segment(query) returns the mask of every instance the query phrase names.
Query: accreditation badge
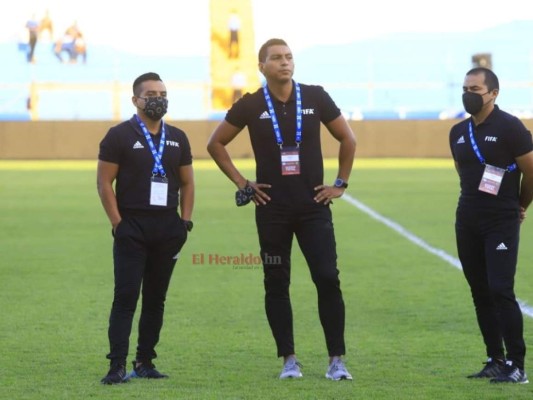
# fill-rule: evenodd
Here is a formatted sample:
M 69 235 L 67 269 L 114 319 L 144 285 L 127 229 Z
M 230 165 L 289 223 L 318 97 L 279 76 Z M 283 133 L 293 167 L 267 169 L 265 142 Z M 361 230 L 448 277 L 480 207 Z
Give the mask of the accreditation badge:
M 150 205 L 163 206 L 167 206 L 168 190 L 168 181 L 166 178 L 158 177 L 151 177 L 150 196 Z
M 300 147 L 288 147 L 281 149 L 281 169 L 282 175 L 299 175 L 300 173 L 299 148 Z
M 507 170 L 487 164 L 486 163 L 484 172 L 479 186 L 479 190 L 493 195 L 497 195 L 499 191 L 503 177 L 506 171 Z

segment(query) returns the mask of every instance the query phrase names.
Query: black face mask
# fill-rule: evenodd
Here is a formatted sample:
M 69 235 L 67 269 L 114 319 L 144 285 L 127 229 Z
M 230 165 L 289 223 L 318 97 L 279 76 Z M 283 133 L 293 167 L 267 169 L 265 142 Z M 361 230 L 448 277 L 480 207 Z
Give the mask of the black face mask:
M 481 94 L 470 92 L 464 92 L 462 96 L 463 106 L 464 104 L 465 111 L 472 115 L 478 114 L 481 110 L 484 104 L 483 98 Z M 490 92 L 484 93 L 486 94 Z
M 167 111 L 168 103 L 168 99 L 164 97 L 145 97 L 147 98 L 138 97 L 145 100 L 145 106 L 143 110 L 147 117 L 155 121 L 157 121 L 163 118 Z

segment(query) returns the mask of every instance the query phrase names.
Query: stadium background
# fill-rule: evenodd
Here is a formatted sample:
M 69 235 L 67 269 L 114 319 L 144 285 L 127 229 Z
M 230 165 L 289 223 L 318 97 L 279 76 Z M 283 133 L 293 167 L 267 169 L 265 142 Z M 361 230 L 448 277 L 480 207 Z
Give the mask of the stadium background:
M 160 73 L 169 89 L 170 107 L 167 119 L 182 127 L 190 134 L 196 158 L 208 157 L 204 148 L 207 137 L 232 101 L 231 76 L 237 69 L 245 75 L 245 91 L 255 90 L 261 82 L 256 66 L 257 46 L 266 39 L 286 30 L 273 19 L 267 34 L 263 27 L 259 36 L 256 31 L 265 13 L 259 2 L 250 0 L 206 1 L 197 2 L 190 12 L 201 19 L 198 24 L 185 21 L 185 2 L 176 2 L 176 24 L 188 26 L 175 29 L 181 39 L 158 34 L 157 19 L 134 20 L 124 35 L 132 40 L 118 43 L 101 39 L 121 25 L 109 26 L 110 21 L 141 16 L 142 6 L 130 8 L 130 14 L 117 6 L 101 10 L 101 20 L 92 20 L 83 2 L 79 11 L 65 1 L 52 0 L 47 3 L 26 0 L 14 7 L 12 15 L 5 15 L 0 40 L 1 68 L 0 89 L 0 159 L 94 159 L 98 142 L 109 126 L 130 116 L 134 111 L 130 101 L 132 80 L 143 71 L 154 70 Z M 359 29 L 358 11 L 351 2 L 336 0 L 331 4 L 345 6 L 332 12 L 353 12 L 354 24 L 338 30 L 345 38 L 327 44 L 327 39 L 303 45 L 298 33 L 309 35 L 302 27 L 285 39 L 295 41 L 296 79 L 303 82 L 323 85 L 335 100 L 354 128 L 359 140 L 359 156 L 448 157 L 447 134 L 454 119 L 463 117 L 460 93 L 463 76 L 467 69 L 476 64 L 493 66 L 502 81 L 498 105 L 522 118 L 531 130 L 533 114 L 533 46 L 529 38 L 533 37 L 533 20 L 526 19 L 531 11 L 526 2 L 513 3 L 515 19 L 508 17 L 503 22 L 474 29 L 474 21 L 488 20 L 493 11 L 482 9 L 461 27 L 450 27 L 449 32 L 400 28 L 398 32 L 385 31 L 350 42 L 348 33 Z M 73 20 L 79 24 L 88 46 L 87 63 L 59 63 L 51 50 L 53 42 Z M 36 63 L 26 63 L 24 25 L 32 12 L 38 17 L 46 13 L 57 16 L 54 35 L 40 37 L 36 49 Z M 240 22 L 238 57 L 228 57 L 228 19 L 231 13 L 239 14 Z M 198 45 L 182 34 L 188 30 L 195 36 L 194 25 L 208 26 L 209 32 L 202 32 Z M 233 145 L 235 156 L 251 156 L 244 137 Z M 408 22 L 416 0 L 404 3 L 402 18 Z M 325 156 L 336 156 L 329 139 L 325 135 Z M 287 20 L 290 9 L 279 8 L 280 23 Z M 391 24 L 392 19 L 381 16 L 373 24 Z M 457 23 L 464 20 L 464 12 L 457 8 Z M 315 20 L 306 21 L 303 12 L 294 17 L 320 26 Z M 161 43 L 167 43 L 167 51 L 161 51 Z
M 233 206 L 233 186 L 209 160 L 196 160 L 197 202 L 194 234 L 190 237 L 172 281 L 158 367 L 172 377 L 164 382 L 139 382 L 112 389 L 98 383 L 105 369 L 107 315 L 112 296 L 112 238 L 94 186 L 98 142 L 110 126 L 134 113 L 130 101 L 132 80 L 145 70 L 158 70 L 171 90 L 170 121 L 188 132 L 197 159 L 202 157 L 206 139 L 222 114 L 211 110 L 211 44 L 209 28 L 185 36 L 183 25 L 197 25 L 210 20 L 209 0 L 162 0 L 156 4 L 132 0 L 127 4 L 107 1 L 19 0 L 0 13 L 0 205 L 0 305 L 4 329 L 1 333 L 0 399 L 124 399 L 128 398 L 187 399 L 436 399 L 532 399 L 533 385 L 501 387 L 464 379 L 484 358 L 466 282 L 459 271 L 346 201 L 335 202 L 335 223 L 347 310 L 348 362 L 356 384 L 340 385 L 324 380 L 323 338 L 316 312 L 316 293 L 301 253 L 294 252 L 292 285 L 298 343 L 305 368 L 305 380 L 275 383 L 279 369 L 263 310 L 260 267 L 239 270 L 216 265 L 194 265 L 194 254 L 231 255 L 258 251 L 252 209 Z M 460 86 L 474 54 L 489 53 L 502 82 L 501 107 L 522 117 L 531 130 L 532 67 L 530 19 L 533 8 L 527 1 L 508 0 L 496 9 L 482 1 L 437 3 L 418 0 L 357 2 L 348 0 L 315 1 L 251 0 L 256 45 L 271 36 L 286 37 L 296 55 L 296 80 L 325 85 L 349 119 L 358 137 L 358 155 L 357 159 L 346 198 L 356 199 L 446 254 L 455 255 L 453 219 L 458 190 L 457 175 L 448 154 L 447 134 L 455 119 L 437 119 L 435 111 L 460 109 Z M 28 66 L 14 34 L 32 11 L 41 12 L 46 4 L 57 18 L 58 28 L 69 23 L 75 10 L 90 47 L 87 64 L 59 64 L 42 41 L 36 64 Z M 531 304 L 533 224 L 524 225 L 516 292 L 526 304 Z M 161 20 L 169 14 L 175 22 L 169 48 L 162 52 L 147 43 L 161 32 Z M 115 27 L 116 20 L 130 25 L 114 45 L 96 39 Z M 32 81 L 39 85 L 33 114 L 25 108 Z M 295 4 L 321 17 L 301 22 Z M 236 156 L 249 157 L 247 146 L 235 142 L 231 150 Z M 335 178 L 336 161 L 325 161 L 327 182 Z M 532 345 L 533 320 L 524 318 L 527 345 Z M 336 155 L 328 134 L 323 134 L 327 157 Z M 238 160 L 246 174 L 253 174 L 253 160 Z M 441 159 L 394 159 L 390 157 L 445 157 Z M 192 46 L 187 39 L 200 39 L 204 47 Z M 218 0 L 218 4 L 234 4 L 234 0 Z M 268 7 L 280 14 L 273 20 Z M 339 41 L 331 44 L 331 29 Z M 354 31 L 368 35 L 354 39 Z M 389 30 L 378 35 L 372 28 Z

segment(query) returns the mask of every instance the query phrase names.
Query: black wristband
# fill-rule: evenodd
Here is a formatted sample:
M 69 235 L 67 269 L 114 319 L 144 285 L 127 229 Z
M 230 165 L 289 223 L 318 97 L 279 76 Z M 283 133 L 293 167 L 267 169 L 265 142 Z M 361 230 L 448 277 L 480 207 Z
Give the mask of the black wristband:
M 249 185 L 248 181 L 247 180 L 246 186 L 242 189 L 237 190 L 235 194 L 235 199 L 237 207 L 238 206 L 243 206 L 249 203 L 253 198 L 255 194 L 255 189 Z
M 183 220 L 184 225 L 188 232 L 190 232 L 193 228 L 193 222 L 191 221 Z

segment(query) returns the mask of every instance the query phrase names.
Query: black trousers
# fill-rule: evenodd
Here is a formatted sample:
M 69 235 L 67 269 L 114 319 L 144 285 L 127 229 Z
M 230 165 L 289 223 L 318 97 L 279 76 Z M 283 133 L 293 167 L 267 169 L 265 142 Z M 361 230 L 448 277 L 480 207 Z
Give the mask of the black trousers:
M 293 329 L 293 316 L 289 292 L 291 265 L 291 252 L 293 236 L 295 236 L 308 265 L 312 279 L 317 289 L 319 317 L 324 331 L 328 353 L 332 356 L 345 354 L 344 331 L 345 325 L 345 308 L 340 285 L 335 239 L 330 207 L 320 205 L 296 209 L 284 207 L 274 207 L 270 205 L 256 207 L 256 221 L 264 272 L 265 301 L 266 315 L 276 343 L 278 356 L 287 356 L 295 353 Z
M 122 212 L 122 219 L 115 232 L 113 251 L 114 263 L 114 298 L 110 315 L 108 335 L 110 344 L 110 351 L 107 357 L 113 363 L 125 363 L 129 349 L 129 340 L 134 315 L 139 297 L 142 289 L 142 306 L 138 329 L 138 343 L 136 361 L 149 361 L 157 357 L 154 346 L 158 343 L 163 322 L 164 307 L 167 291 L 178 254 L 187 239 L 187 231 L 175 209 L 170 211 L 150 211 L 126 213 Z
M 485 344 L 488 357 L 512 360 L 515 365 L 523 369 L 526 350 L 523 334 L 523 317 L 514 292 L 514 279 L 516 270 L 519 242 L 519 233 L 520 227 L 518 210 L 498 211 L 479 211 L 471 210 L 458 210 L 456 222 L 456 234 L 458 253 L 466 279 L 470 287 L 478 323 Z

